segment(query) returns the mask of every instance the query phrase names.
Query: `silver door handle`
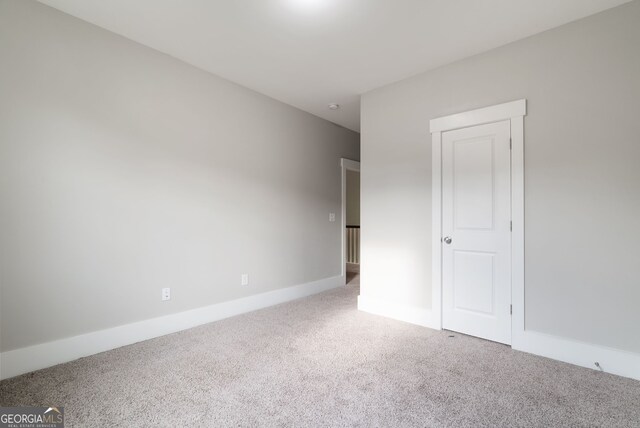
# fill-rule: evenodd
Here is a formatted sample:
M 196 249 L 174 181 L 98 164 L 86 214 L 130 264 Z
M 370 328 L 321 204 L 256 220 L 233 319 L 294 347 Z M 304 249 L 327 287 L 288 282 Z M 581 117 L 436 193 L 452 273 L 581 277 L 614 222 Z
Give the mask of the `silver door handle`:
M 443 241 L 447 244 L 451 244 L 452 240 L 451 237 L 447 237 L 449 236 L 445 237 L 444 237 Z

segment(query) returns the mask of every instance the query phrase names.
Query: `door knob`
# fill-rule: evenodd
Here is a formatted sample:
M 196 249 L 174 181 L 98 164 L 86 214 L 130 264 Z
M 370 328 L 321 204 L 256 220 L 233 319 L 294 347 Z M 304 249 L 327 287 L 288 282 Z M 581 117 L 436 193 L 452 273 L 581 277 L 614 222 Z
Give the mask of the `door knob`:
M 448 236 L 444 238 L 443 241 L 447 244 L 451 244 L 452 240 L 450 236 L 449 238 Z

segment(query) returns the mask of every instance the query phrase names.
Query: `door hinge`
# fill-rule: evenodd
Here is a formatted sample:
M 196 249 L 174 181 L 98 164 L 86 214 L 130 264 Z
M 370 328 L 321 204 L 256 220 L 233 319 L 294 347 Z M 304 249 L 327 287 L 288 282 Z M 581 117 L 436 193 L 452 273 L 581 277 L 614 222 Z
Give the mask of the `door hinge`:
M 513 225 L 511 220 L 510 222 L 510 231 L 514 230 L 513 229 Z
M 512 149 L 512 140 L 510 137 L 509 141 L 509 145 L 511 151 Z
M 513 310 L 512 305 L 511 303 L 510 308 L 510 314 L 511 316 L 513 312 L 512 308 Z

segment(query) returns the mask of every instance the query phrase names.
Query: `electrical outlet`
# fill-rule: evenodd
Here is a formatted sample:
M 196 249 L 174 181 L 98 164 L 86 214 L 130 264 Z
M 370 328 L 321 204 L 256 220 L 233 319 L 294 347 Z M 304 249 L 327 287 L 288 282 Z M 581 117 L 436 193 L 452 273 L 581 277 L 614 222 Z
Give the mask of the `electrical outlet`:
M 329 221 L 331 222 L 335 222 L 335 213 L 329 213 Z
M 241 277 L 241 284 L 242 286 L 246 286 L 249 285 L 249 275 L 247 274 L 242 274 Z
M 170 288 L 163 288 L 162 291 L 162 301 L 166 301 L 170 300 L 171 296 Z

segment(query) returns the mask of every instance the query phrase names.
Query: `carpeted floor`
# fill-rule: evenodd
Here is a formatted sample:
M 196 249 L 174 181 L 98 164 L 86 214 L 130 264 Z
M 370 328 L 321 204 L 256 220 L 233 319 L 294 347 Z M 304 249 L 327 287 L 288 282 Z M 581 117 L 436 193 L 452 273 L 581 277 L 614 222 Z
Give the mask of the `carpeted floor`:
M 268 426 L 501 427 L 533 426 L 538 427 L 640 427 L 640 382 L 517 352 L 505 346 L 449 332 L 440 332 L 359 312 L 355 308 L 359 289 L 357 275 L 350 285 L 315 296 L 96 355 L 1 382 L 0 397 L 1 405 L 64 405 L 68 426 L 186 427 L 191 426 Z

